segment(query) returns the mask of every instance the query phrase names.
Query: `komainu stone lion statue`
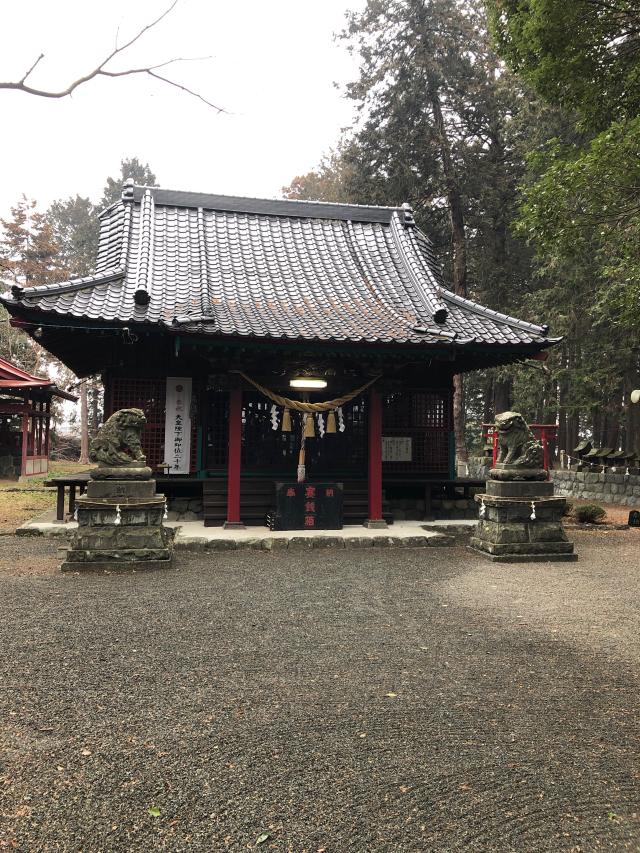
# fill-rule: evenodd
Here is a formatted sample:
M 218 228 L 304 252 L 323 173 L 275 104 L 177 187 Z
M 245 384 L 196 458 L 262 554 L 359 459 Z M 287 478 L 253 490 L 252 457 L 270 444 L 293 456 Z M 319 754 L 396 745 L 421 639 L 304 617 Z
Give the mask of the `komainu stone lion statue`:
M 101 466 L 112 467 L 143 467 L 146 463 L 146 459 L 142 449 L 141 440 L 141 431 L 147 421 L 142 409 L 130 408 L 120 410 L 111 415 L 91 441 L 90 446 L 90 459 Z
M 540 469 L 543 467 L 543 450 L 541 445 L 536 439 L 520 413 L 508 411 L 496 416 L 495 424 L 498 434 L 498 449 L 497 464 L 509 468 Z

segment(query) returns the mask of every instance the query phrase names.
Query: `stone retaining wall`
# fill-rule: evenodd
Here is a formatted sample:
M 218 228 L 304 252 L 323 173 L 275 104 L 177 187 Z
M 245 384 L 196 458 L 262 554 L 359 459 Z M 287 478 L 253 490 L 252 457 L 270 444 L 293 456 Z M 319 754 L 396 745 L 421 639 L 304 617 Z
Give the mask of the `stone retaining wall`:
M 551 477 L 554 483 L 556 496 L 580 498 L 598 503 L 614 503 L 632 507 L 640 506 L 640 475 L 631 474 L 626 477 L 623 471 L 614 473 L 610 471 L 601 473 L 564 470 L 555 470 L 551 472 Z
M 431 506 L 431 517 L 437 519 L 471 519 L 477 517 L 478 509 L 473 499 L 441 500 L 433 499 Z M 168 519 L 172 521 L 194 521 L 203 519 L 203 507 L 201 498 L 189 497 L 169 498 L 168 505 Z M 425 515 L 425 499 L 397 498 L 384 501 L 384 511 L 392 513 L 395 520 L 423 520 Z

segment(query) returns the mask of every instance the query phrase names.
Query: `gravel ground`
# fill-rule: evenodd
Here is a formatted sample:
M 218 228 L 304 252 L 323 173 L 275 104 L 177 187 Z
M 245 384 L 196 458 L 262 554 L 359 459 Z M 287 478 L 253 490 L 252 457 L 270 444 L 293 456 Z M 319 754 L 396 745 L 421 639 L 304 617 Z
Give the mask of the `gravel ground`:
M 56 544 L 39 539 L 0 538 L 0 797 L 0 848 L 34 851 L 267 850 L 322 853 L 381 851 L 637 851 L 640 847 L 638 766 L 639 562 L 640 531 L 577 534 L 578 563 L 522 566 L 489 563 L 461 548 L 262 553 L 247 551 L 179 555 L 178 570 L 137 575 L 63 576 L 55 572 Z

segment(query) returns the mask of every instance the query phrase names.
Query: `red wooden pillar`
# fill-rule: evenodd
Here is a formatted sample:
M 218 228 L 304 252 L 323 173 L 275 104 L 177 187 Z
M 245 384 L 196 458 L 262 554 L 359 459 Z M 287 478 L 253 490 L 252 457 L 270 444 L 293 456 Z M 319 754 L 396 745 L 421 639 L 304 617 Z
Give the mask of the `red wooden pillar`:
M 380 393 L 372 388 L 369 392 L 368 405 L 368 505 L 369 517 L 365 523 L 365 527 L 378 528 L 383 528 L 387 526 L 382 514 L 382 402 Z
M 242 389 L 237 389 L 230 390 L 229 408 L 228 472 L 227 507 L 227 519 L 223 527 L 232 529 L 245 528 L 240 519 L 241 457 L 242 417 Z
M 21 422 L 22 441 L 21 452 L 21 475 L 22 477 L 26 476 L 26 464 L 28 452 L 29 432 L 29 417 L 28 412 L 29 406 L 27 394 L 24 394 L 23 411 Z

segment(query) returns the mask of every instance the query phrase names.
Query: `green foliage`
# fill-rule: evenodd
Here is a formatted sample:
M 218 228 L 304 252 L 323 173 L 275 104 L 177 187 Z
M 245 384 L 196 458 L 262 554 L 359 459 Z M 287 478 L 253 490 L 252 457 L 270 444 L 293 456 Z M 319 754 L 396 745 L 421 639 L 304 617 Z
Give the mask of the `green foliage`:
M 115 178 L 108 177 L 103 192 L 102 198 L 98 206 L 99 210 L 104 209 L 120 199 L 122 190 L 122 184 L 128 179 L 132 179 L 137 185 L 146 186 L 158 186 L 155 174 L 150 169 L 148 164 L 142 164 L 137 157 L 121 160 L 121 173 L 119 177 Z
M 636 116 L 640 111 L 640 7 L 635 0 L 493 0 L 487 0 L 491 24 L 500 53 L 514 71 L 527 80 L 542 97 L 568 110 L 576 110 L 586 126 L 602 130 L 613 122 Z
M 588 301 L 594 317 L 609 318 L 615 316 L 618 322 L 625 321 L 630 328 L 638 325 L 638 298 L 640 294 L 640 204 L 638 193 L 640 185 L 640 117 L 624 122 L 617 122 L 582 147 L 565 145 L 553 139 L 544 150 L 532 154 L 529 161 L 532 172 L 540 176 L 525 188 L 519 230 L 535 246 L 539 267 L 550 272 L 567 267 L 583 269 L 585 258 L 592 267 L 593 299 Z
M 46 216 L 49 223 L 55 234 L 59 249 L 59 256 L 71 276 L 83 276 L 90 272 L 95 262 L 98 242 L 98 231 L 97 211 L 90 199 L 77 196 L 54 202 L 48 210 Z
M 36 202 L 23 197 L 11 210 L 11 218 L 0 220 L 0 285 L 6 290 L 15 285 L 25 288 L 65 280 L 67 272 L 58 253 L 58 247 L 53 230 L 45 215 L 37 210 Z M 10 327 L 8 314 L 3 307 L 0 311 L 0 355 L 31 373 L 46 373 L 46 367 L 50 360 L 46 352 L 21 331 Z
M 573 510 L 573 516 L 578 523 L 597 523 L 605 517 L 606 512 L 602 506 L 595 504 L 585 504 L 581 505 L 575 506 Z

